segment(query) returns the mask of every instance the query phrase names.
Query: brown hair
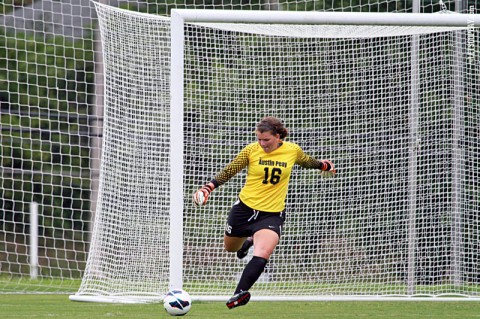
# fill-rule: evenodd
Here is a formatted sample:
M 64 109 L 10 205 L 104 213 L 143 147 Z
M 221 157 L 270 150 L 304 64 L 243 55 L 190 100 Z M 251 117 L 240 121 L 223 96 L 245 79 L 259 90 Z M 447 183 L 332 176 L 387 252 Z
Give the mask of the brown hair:
M 261 133 L 267 132 L 271 132 L 274 135 L 279 134 L 281 139 L 283 139 L 288 135 L 288 131 L 284 126 L 282 122 L 282 121 L 275 117 L 271 116 L 267 116 L 262 119 L 257 125 L 257 130 Z

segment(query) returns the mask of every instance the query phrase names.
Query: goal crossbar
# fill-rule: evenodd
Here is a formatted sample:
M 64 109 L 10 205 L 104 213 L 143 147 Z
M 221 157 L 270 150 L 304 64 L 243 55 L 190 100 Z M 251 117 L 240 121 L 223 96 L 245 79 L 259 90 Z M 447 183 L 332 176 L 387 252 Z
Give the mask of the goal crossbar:
M 275 24 L 315 24 L 348 25 L 375 25 L 408 26 L 438 26 L 459 27 L 476 26 L 480 18 L 478 14 L 437 14 L 415 13 L 379 13 L 371 12 L 367 13 L 345 12 L 299 12 L 273 11 L 266 14 L 260 11 L 212 10 L 173 9 L 171 13 L 172 21 L 179 18 L 185 22 L 204 22 L 217 23 L 222 22 L 229 23 L 252 23 Z

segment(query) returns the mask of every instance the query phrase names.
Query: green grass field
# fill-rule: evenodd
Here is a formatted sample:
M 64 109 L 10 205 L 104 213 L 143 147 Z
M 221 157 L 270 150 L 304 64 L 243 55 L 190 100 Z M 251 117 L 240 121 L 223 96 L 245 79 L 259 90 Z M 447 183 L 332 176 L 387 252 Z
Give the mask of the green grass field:
M 461 319 L 480 318 L 480 302 L 472 301 L 459 302 L 421 301 L 368 301 L 356 302 L 346 301 L 324 302 L 279 302 L 251 301 L 248 305 L 231 310 L 227 309 L 223 302 L 200 302 L 194 303 L 191 310 L 184 318 L 221 319 L 229 318 L 242 319 L 281 319 L 285 318 L 304 319 L 363 319 L 384 319 L 388 318 L 409 319 L 453 319 Z M 139 304 L 133 305 L 72 302 L 68 299 L 68 295 L 37 295 L 11 294 L 0 296 L 0 318 L 5 319 L 15 318 L 42 319 L 60 318 L 65 319 L 127 318 L 136 319 L 171 318 L 163 309 L 162 304 Z

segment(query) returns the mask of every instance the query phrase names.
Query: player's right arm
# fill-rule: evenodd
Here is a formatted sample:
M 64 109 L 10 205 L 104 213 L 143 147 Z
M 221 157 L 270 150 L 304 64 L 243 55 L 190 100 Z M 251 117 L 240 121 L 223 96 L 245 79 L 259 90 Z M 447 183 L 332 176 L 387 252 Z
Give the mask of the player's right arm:
M 249 154 L 251 149 L 250 145 L 242 150 L 236 157 L 209 182 L 207 183 L 194 193 L 193 197 L 193 201 L 196 206 L 201 206 L 205 205 L 212 191 L 216 188 L 225 183 L 229 180 L 244 168 L 248 165 L 249 158 Z

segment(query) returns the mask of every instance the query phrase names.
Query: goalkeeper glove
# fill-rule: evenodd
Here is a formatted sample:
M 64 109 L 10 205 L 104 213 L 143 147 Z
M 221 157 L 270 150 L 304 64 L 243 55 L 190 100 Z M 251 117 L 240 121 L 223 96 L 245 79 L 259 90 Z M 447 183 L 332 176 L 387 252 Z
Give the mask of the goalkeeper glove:
M 196 191 L 193 196 L 193 201 L 196 206 L 202 206 L 206 204 L 210 194 L 215 188 L 215 184 L 211 182 L 209 182 Z
M 336 170 L 333 163 L 331 161 L 327 160 L 321 160 L 322 166 L 321 171 L 322 169 L 322 176 L 325 177 L 332 177 L 336 174 Z

